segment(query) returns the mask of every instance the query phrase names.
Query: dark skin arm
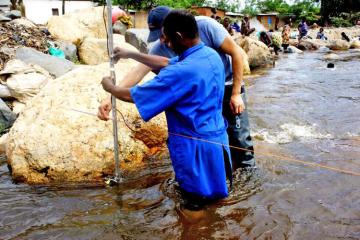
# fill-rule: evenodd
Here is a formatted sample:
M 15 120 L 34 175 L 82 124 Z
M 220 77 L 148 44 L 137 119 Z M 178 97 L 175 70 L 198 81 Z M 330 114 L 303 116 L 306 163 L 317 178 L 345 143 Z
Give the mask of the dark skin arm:
M 111 77 L 104 77 L 102 80 L 101 85 L 102 83 L 103 89 L 107 92 L 108 92 L 118 99 L 126 102 L 130 102 L 133 103 L 133 100 L 130 93 L 130 88 L 126 87 L 123 87 L 114 85 L 113 80 L 112 81 Z

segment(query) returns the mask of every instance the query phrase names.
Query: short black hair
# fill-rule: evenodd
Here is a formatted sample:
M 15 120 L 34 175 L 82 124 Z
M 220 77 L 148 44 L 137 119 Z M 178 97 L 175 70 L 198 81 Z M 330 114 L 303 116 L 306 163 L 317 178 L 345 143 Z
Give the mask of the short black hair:
M 192 14 L 187 11 L 183 10 L 172 10 L 167 16 L 165 19 L 163 24 L 164 30 L 165 35 L 169 36 L 170 38 L 174 37 L 176 32 L 179 32 L 185 35 L 185 37 L 189 38 L 190 39 L 194 39 L 198 37 L 198 29 L 197 24 L 195 18 Z

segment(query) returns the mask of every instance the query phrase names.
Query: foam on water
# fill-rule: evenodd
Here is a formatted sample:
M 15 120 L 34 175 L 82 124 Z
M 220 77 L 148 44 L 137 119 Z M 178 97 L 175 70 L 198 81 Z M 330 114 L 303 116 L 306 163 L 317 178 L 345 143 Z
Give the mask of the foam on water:
M 269 143 L 276 143 L 283 144 L 292 142 L 296 139 L 302 141 L 306 141 L 310 139 L 319 139 L 332 138 L 331 134 L 325 134 L 321 133 L 316 129 L 316 125 L 298 125 L 291 123 L 287 123 L 280 126 L 281 131 L 270 131 L 267 129 L 262 129 L 254 134 L 254 138 L 255 137 Z

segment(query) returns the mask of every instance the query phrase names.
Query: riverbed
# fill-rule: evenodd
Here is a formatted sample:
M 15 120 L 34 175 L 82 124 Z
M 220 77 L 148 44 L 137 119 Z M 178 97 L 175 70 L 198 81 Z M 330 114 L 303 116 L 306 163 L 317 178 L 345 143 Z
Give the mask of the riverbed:
M 346 52 L 339 52 L 340 60 L 334 62 L 335 68 L 329 70 L 321 52 L 281 55 L 273 68 L 257 72 L 253 76 L 246 79 L 249 115 L 255 144 L 256 158 L 258 169 L 248 172 L 238 172 L 235 175 L 234 187 L 227 201 L 207 206 L 203 219 L 195 223 L 191 223 L 179 214 L 179 198 L 170 168 L 149 170 L 148 176 L 142 181 L 115 187 L 103 187 L 84 185 L 42 186 L 32 186 L 12 183 L 4 156 L 0 160 L 0 239 L 277 239 L 360 239 L 360 52 L 353 50 Z M 158 177 L 164 170 L 170 177 Z

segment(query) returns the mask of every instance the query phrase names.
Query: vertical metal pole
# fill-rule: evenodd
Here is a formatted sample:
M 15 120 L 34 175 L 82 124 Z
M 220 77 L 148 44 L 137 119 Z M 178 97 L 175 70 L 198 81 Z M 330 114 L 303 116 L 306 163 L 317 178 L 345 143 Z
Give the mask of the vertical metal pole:
M 113 96 L 111 96 L 112 110 L 113 131 L 114 143 L 114 148 L 115 170 L 115 181 L 120 181 L 120 166 L 119 157 L 118 136 L 117 120 L 116 103 L 116 98 Z M 113 0 L 107 0 L 107 7 L 108 23 L 107 21 L 108 27 L 108 48 L 110 59 L 110 75 L 112 78 L 114 82 L 115 85 L 116 83 L 116 78 L 114 66 L 113 55 L 113 36 L 112 15 L 112 6 L 111 1 Z

